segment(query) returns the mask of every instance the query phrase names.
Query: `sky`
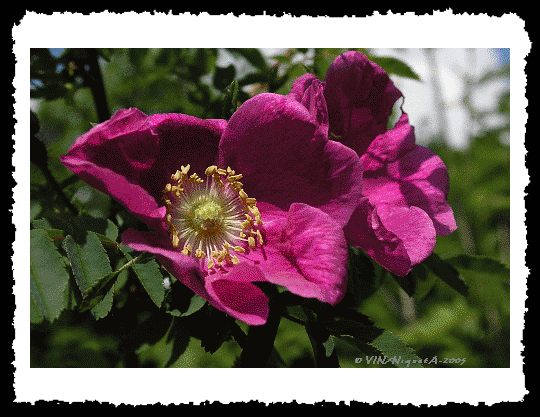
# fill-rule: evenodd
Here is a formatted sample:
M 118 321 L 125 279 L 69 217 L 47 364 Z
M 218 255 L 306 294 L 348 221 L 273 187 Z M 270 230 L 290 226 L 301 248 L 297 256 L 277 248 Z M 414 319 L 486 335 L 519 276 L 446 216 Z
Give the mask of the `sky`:
M 486 72 L 495 70 L 508 62 L 507 55 L 498 50 L 491 48 L 475 49 L 453 48 L 436 48 L 430 58 L 425 49 L 406 49 L 406 50 L 378 49 L 374 51 L 376 55 L 391 56 L 402 59 L 420 76 L 422 82 L 398 77 L 393 77 L 395 83 L 405 97 L 403 108 L 409 115 L 411 123 L 415 128 L 417 143 L 425 143 L 441 130 L 448 139 L 451 146 L 460 149 L 467 148 L 469 137 L 477 132 L 463 99 L 469 93 L 474 107 L 478 111 L 497 110 L 499 95 L 509 89 L 509 79 L 498 78 L 486 84 L 479 85 L 477 82 Z M 492 119 L 489 124 L 493 126 L 500 125 L 504 120 Z M 472 84 L 467 86 L 466 78 L 471 80 Z

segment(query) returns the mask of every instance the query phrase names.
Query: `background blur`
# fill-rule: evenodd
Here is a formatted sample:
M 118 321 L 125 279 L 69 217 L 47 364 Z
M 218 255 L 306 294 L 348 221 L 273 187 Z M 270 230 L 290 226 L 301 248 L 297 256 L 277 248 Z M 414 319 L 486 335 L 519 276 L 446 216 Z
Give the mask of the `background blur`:
M 95 89 L 96 64 L 101 71 L 109 116 L 121 108 L 136 107 L 146 113 L 184 113 L 203 118 L 220 118 L 223 111 L 221 100 L 226 89 L 235 78 L 240 84 L 239 102 L 264 91 L 287 94 L 293 81 L 309 69 L 322 79 L 328 67 L 343 49 L 100 49 L 99 54 L 83 49 L 32 49 L 30 91 L 33 109 L 39 118 L 39 139 L 46 145 L 50 170 L 79 212 L 109 219 L 114 213 L 110 199 L 74 177 L 58 160 L 79 136 L 107 116 L 96 111 L 95 100 L 101 100 Z M 459 229 L 451 235 L 438 238 L 435 252 L 443 258 L 463 253 L 489 256 L 509 266 L 510 161 L 509 132 L 510 75 L 509 49 L 361 49 L 369 56 L 398 58 L 379 61 L 405 96 L 403 107 L 416 131 L 417 143 L 431 148 L 447 165 L 451 183 L 449 198 Z M 386 280 L 381 289 L 360 307 L 360 311 L 369 316 L 380 326 L 393 332 L 414 348 L 419 358 L 466 358 L 464 365 L 447 364 L 438 366 L 485 367 L 510 367 L 509 326 L 509 282 L 507 274 L 485 274 L 480 265 L 470 269 L 471 295 L 465 298 L 433 276 L 427 276 L 426 290 L 421 299 L 412 300 L 391 280 Z M 35 367 L 113 367 L 130 365 L 119 361 L 118 348 L 122 334 L 106 319 L 95 321 L 92 316 L 65 311 L 52 325 L 33 326 L 31 337 L 31 365 Z M 310 343 L 302 327 L 283 319 L 275 345 L 288 366 L 308 367 L 313 365 Z M 234 342 L 226 342 L 212 355 L 206 352 L 197 339 L 191 337 L 187 351 L 171 366 L 204 367 L 227 367 L 233 364 L 239 350 Z M 64 206 L 39 168 L 34 163 L 31 167 L 31 221 Z M 140 345 L 139 356 L 141 366 L 165 366 L 173 348 L 163 339 Z M 336 347 L 341 367 L 360 367 L 353 361 L 363 353 L 336 340 Z

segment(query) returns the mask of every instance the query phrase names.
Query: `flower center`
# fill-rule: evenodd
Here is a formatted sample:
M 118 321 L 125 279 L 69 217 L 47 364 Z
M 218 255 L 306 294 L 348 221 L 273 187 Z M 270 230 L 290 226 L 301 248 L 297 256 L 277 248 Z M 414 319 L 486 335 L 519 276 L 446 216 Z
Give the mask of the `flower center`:
M 192 228 L 200 233 L 216 233 L 224 226 L 224 211 L 222 206 L 217 202 L 207 198 L 208 201 L 204 201 L 194 208 L 191 216 L 188 218 L 192 220 Z
M 264 243 L 261 232 L 263 223 L 255 199 L 247 196 L 240 181 L 243 175 L 237 174 L 229 167 L 225 170 L 212 165 L 205 170 L 206 181 L 194 174 L 188 175 L 190 166 L 188 165 L 171 176 L 171 182 L 165 186 L 163 198 L 167 207 L 166 221 L 168 225 L 172 243 L 175 248 L 181 248 L 182 253 L 205 261 L 207 269 L 239 263 L 236 254 L 245 253 L 248 248 L 252 249 Z

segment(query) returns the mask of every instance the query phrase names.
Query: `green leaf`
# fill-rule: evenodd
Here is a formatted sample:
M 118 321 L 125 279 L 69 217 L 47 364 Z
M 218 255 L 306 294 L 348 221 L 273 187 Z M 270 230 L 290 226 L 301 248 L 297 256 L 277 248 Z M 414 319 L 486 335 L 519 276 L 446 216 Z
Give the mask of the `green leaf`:
M 376 348 L 394 365 L 401 368 L 422 368 L 422 360 L 414 353 L 413 349 L 392 333 L 385 330 L 383 333 L 370 343 L 368 343 Z
M 114 279 L 118 277 L 118 273 L 113 273 L 108 256 L 100 240 L 96 234 L 92 232 L 88 232 L 84 242 L 77 243 L 71 234 L 67 236 L 61 244 L 66 252 L 71 265 L 76 282 L 83 296 L 83 302 L 80 307 L 80 311 L 92 309 L 92 313 L 96 319 L 106 316 L 112 307 Z
M 140 257 L 137 261 L 130 264 L 130 266 L 137 276 L 143 287 L 157 307 L 160 307 L 165 297 L 165 291 L 163 283 L 164 279 L 162 274 L 161 274 L 159 265 L 151 254 L 146 254 Z M 124 245 L 119 245 L 129 262 L 134 259 L 129 248 Z
M 424 298 L 431 290 L 437 281 L 437 277 L 433 274 L 428 274 L 427 269 L 421 264 L 412 267 L 411 273 L 416 283 L 415 291 L 413 297 L 417 303 Z
M 315 72 L 315 75 L 321 79 L 324 79 L 326 73 L 331 64 L 333 63 L 337 56 L 346 51 L 344 49 L 332 48 L 315 48 L 315 54 L 313 60 L 313 68 Z
M 413 297 L 417 289 L 416 283 L 411 272 L 403 277 L 395 274 L 389 271 L 387 272 L 405 292 L 408 296 Z
M 166 334 L 170 328 L 173 319 L 170 315 L 157 311 L 140 323 L 130 332 L 123 339 L 120 344 L 119 349 L 120 353 L 124 355 L 133 353 L 146 344 L 151 346 L 159 342 Z
M 446 259 L 445 262 L 458 270 L 471 286 L 481 302 L 485 304 L 491 303 L 509 305 L 508 294 L 510 290 L 510 271 L 508 266 L 490 257 L 463 254 Z
M 192 291 L 181 282 L 175 279 L 173 279 L 170 291 L 167 291 L 165 303 L 164 303 L 166 311 L 170 314 L 176 317 L 184 317 L 189 316 L 197 312 L 206 305 L 206 300 Z
M 470 255 L 466 254 L 463 254 L 445 259 L 445 262 L 460 270 L 466 270 L 486 273 L 505 274 L 509 274 L 509 270 L 508 266 L 493 258 L 485 256 Z
M 175 363 L 178 359 L 186 350 L 189 344 L 190 340 L 190 335 L 188 330 L 181 319 L 173 317 L 172 322 L 167 335 L 166 344 L 168 345 L 172 343 L 172 348 L 171 355 L 169 359 L 165 365 L 165 367 L 169 367 Z
M 30 318 L 32 323 L 39 323 L 45 320 L 51 322 L 58 318 L 62 310 L 71 307 L 73 299 L 70 293 L 69 275 L 65 268 L 65 262 L 45 230 L 34 229 L 30 231 L 30 277 L 31 301 L 30 305 L 31 311 Z
M 202 297 L 197 294 L 193 294 L 188 309 L 184 312 L 179 315 L 182 316 L 188 316 L 198 311 L 205 305 L 207 301 Z
M 114 245 L 118 236 L 118 228 L 113 222 L 107 219 L 91 217 L 87 215 L 77 216 L 64 216 L 50 217 L 43 218 L 32 221 L 32 226 L 37 229 L 45 229 L 43 230 L 54 229 L 63 230 L 66 236 L 71 234 L 77 243 L 85 241 L 87 232 L 91 231 L 95 233 L 103 243 Z
M 216 89 L 221 90 L 225 89 L 229 85 L 232 83 L 236 75 L 236 71 L 235 66 L 231 64 L 224 68 L 220 67 L 216 67 L 213 77 L 213 84 Z
M 235 111 L 237 110 L 238 104 L 239 85 L 237 80 L 235 78 L 226 90 L 222 103 L 222 118 L 228 120 Z
M 312 346 L 315 360 L 316 367 L 339 367 L 339 361 L 335 351 L 334 350 L 334 341 L 328 329 L 322 325 L 315 321 L 308 321 L 305 326 L 305 328 Z
M 269 76 L 267 73 L 263 73 L 257 72 L 259 73 L 249 73 L 242 77 L 238 82 L 240 87 L 242 87 L 253 84 L 262 83 L 267 83 L 269 80 Z
M 332 321 L 325 321 L 324 324 L 331 334 L 333 334 L 338 337 L 349 336 L 360 342 L 365 343 L 372 342 L 375 338 L 379 336 L 382 330 L 374 326 L 369 325 L 350 319 L 340 319 Z
M 347 290 L 343 302 L 354 308 L 358 307 L 367 299 L 377 291 L 381 284 L 385 274 L 381 274 L 381 271 L 376 271 L 376 266 L 369 256 L 363 251 L 349 245 L 348 272 Z
M 245 58 L 251 65 L 257 69 L 262 72 L 268 72 L 268 65 L 264 56 L 258 49 L 254 48 L 228 48 L 227 50 L 234 54 L 238 54 Z
M 85 310 L 93 309 L 107 297 L 111 291 L 114 285 L 115 281 L 119 274 L 119 271 L 115 271 L 105 276 L 96 282 L 93 286 L 88 289 L 80 306 L 79 309 L 82 312 L 87 311 Z M 100 318 L 107 314 L 111 307 L 111 305 L 106 305 L 104 315 L 102 316 L 103 312 L 100 311 L 99 318 Z
M 384 57 L 368 56 L 369 59 L 378 65 L 385 70 L 388 74 L 394 74 L 402 77 L 409 78 L 421 81 L 420 77 L 405 63 L 397 58 L 391 57 Z
M 87 237 L 85 242 L 77 243 L 73 237 L 69 234 L 64 240 L 62 245 L 67 254 L 78 286 L 82 294 L 85 295 L 91 287 L 103 277 L 112 272 L 109 259 L 98 237 L 92 232 L 88 232 Z
M 443 260 L 437 255 L 434 253 L 422 263 L 426 266 L 436 275 L 451 287 L 464 296 L 468 296 L 469 288 L 460 275 L 459 271 L 450 263 Z

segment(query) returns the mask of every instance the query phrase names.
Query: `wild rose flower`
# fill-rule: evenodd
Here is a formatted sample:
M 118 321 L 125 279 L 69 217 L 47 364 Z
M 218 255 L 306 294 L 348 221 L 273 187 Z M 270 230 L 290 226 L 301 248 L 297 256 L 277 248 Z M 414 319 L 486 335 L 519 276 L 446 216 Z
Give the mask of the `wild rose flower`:
M 346 286 L 347 248 L 342 229 L 354 211 L 360 194 L 361 164 L 357 155 L 344 145 L 329 140 L 321 129 L 313 102 L 322 96 L 322 91 L 305 94 L 312 100 L 302 104 L 288 97 L 272 94 L 261 94 L 245 102 L 229 120 L 204 120 L 181 114 L 159 114 L 148 116 L 136 109 L 120 110 L 109 120 L 94 127 L 78 139 L 61 161 L 84 181 L 111 196 L 152 229 L 151 231 L 127 230 L 121 236 L 123 243 L 136 250 L 153 253 L 169 272 L 215 307 L 251 325 L 264 324 L 268 315 L 268 298 L 253 282 L 268 281 L 285 287 L 295 294 L 320 300 L 334 305 L 343 297 Z
M 387 126 L 394 104 L 402 95 L 383 69 L 358 52 L 350 51 L 339 56 L 328 69 L 324 81 L 324 103 L 327 107 L 329 134 L 343 144 L 356 151 L 362 161 L 363 173 L 362 191 L 363 197 L 359 199 L 357 209 L 344 229 L 349 244 L 362 248 L 382 266 L 400 276 L 406 275 L 412 267 L 426 259 L 433 251 L 436 241 L 436 235 L 446 235 L 457 229 L 453 213 L 446 200 L 449 189 L 449 179 L 447 170 L 442 160 L 429 149 L 415 144 L 414 128 L 410 125 L 407 114 L 403 112 L 395 126 L 388 131 Z M 300 102 L 313 83 L 320 83 L 313 74 L 306 74 L 295 81 L 289 95 Z

